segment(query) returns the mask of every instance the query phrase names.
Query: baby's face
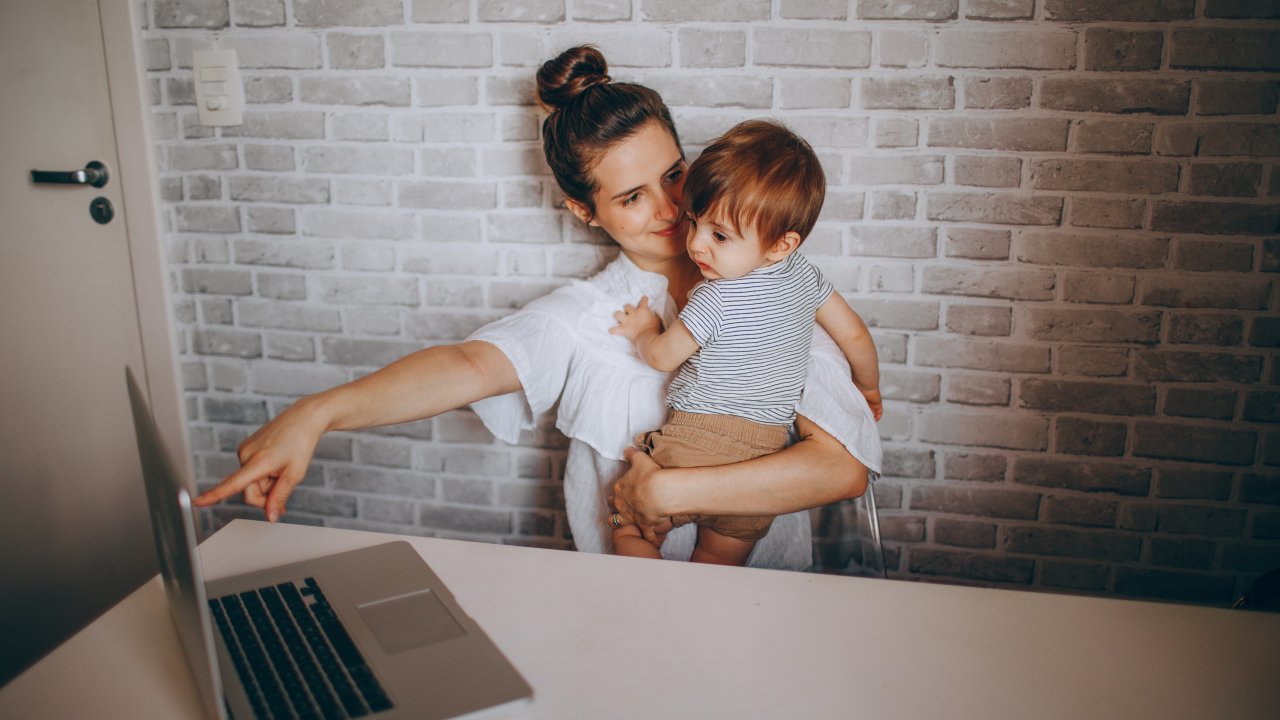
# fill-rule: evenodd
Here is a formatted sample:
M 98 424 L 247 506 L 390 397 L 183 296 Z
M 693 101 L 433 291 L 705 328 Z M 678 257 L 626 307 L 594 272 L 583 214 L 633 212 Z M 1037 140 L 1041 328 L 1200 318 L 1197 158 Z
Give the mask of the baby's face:
M 737 279 L 760 267 L 771 265 L 774 261 L 767 257 L 768 247 L 764 246 L 754 228 L 738 228 L 714 209 L 697 218 L 689 214 L 690 227 L 687 242 L 687 251 L 706 279 Z

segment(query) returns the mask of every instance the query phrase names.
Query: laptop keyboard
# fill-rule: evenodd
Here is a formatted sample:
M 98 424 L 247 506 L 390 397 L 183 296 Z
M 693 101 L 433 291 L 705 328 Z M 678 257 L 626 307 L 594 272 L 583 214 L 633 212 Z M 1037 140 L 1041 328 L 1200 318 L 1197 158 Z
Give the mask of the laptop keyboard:
M 290 582 L 209 600 L 212 614 L 255 712 L 258 718 L 322 718 L 329 720 L 360 717 L 390 709 L 393 704 L 312 577 L 298 582 Z

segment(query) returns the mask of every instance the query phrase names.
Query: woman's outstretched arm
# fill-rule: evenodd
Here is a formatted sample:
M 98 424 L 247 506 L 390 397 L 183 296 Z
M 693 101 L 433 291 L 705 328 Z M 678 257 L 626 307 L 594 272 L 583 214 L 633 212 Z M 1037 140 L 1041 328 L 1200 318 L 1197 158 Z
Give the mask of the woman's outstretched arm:
M 289 495 L 302 480 L 320 437 L 329 430 L 349 430 L 400 423 L 431 417 L 481 399 L 522 389 L 513 365 L 497 346 L 481 341 L 470 341 L 455 345 L 433 347 L 418 351 L 358 380 L 301 399 L 258 430 L 238 447 L 241 468 L 193 501 L 200 506 L 211 505 L 241 492 L 247 504 L 264 508 L 267 519 L 274 522 L 283 513 Z
M 647 537 L 657 528 L 665 528 L 669 516 L 679 514 L 781 515 L 861 496 L 868 488 L 868 470 L 834 437 L 805 417 L 797 416 L 796 426 L 801 439 L 784 450 L 747 461 L 714 467 L 661 469 L 648 455 L 628 449 L 631 468 L 616 481 L 610 500 L 626 522 L 635 522 Z

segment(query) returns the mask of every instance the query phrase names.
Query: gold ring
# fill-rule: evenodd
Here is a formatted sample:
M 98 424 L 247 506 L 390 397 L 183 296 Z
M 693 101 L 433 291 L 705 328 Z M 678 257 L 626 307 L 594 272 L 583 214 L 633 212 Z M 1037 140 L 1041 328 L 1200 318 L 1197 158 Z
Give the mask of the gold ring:
M 622 517 L 619 513 L 615 512 L 610 516 L 609 520 L 612 525 L 616 528 L 622 528 Z

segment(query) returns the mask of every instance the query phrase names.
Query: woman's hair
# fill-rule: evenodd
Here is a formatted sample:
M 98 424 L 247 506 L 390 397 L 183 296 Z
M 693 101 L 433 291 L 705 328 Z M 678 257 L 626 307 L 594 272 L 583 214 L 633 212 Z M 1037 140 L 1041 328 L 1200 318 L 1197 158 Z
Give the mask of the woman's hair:
M 569 198 L 581 203 L 595 213 L 593 198 L 598 185 L 591 171 L 595 164 L 613 145 L 634 135 L 650 122 L 657 122 L 668 131 L 679 149 L 679 139 L 670 112 L 657 92 L 642 85 L 611 81 L 605 59 L 600 50 L 589 45 L 570 48 L 543 64 L 536 75 L 538 100 L 548 114 L 542 125 L 545 158 L 562 192 Z
M 701 216 L 710 211 L 718 212 L 741 232 L 745 228 L 755 229 L 766 249 L 789 231 L 797 232 L 803 242 L 816 222 L 825 198 L 825 176 L 818 158 L 808 143 L 779 123 L 767 120 L 748 120 L 735 126 L 708 146 L 689 168 L 684 188 L 684 197 L 693 215 Z

